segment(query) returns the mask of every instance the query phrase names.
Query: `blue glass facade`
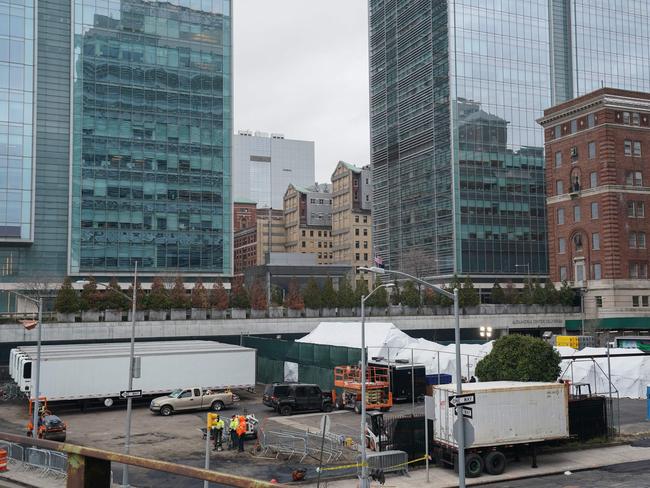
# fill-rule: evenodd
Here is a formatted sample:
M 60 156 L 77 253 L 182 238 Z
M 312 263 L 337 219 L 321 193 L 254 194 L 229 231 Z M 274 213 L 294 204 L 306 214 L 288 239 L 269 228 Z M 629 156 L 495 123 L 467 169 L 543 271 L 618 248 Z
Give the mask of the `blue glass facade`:
M 131 271 L 136 260 L 142 272 L 226 274 L 231 273 L 231 85 L 231 31 L 230 0 L 187 0 L 179 4 L 136 0 L 109 1 L 77 0 L 74 6 L 73 106 L 74 110 L 69 268 L 72 273 L 110 274 Z
M 34 100 L 34 0 L 1 0 L 0 5 L 0 241 L 31 241 L 33 237 L 33 188 Z

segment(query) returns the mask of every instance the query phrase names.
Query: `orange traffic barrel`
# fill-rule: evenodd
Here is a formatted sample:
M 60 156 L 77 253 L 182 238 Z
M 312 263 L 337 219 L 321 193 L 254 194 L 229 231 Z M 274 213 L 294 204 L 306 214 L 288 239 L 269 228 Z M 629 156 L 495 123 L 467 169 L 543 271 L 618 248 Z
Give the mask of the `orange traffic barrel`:
M 0 472 L 4 472 L 8 470 L 7 466 L 8 454 L 6 450 L 2 449 L 0 449 Z

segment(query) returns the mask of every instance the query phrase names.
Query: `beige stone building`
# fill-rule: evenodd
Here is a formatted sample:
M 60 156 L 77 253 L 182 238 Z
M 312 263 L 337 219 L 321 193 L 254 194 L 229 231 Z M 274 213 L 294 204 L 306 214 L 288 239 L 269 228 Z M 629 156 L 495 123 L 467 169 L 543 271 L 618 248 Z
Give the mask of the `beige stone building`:
M 373 259 L 372 242 L 372 218 L 371 214 L 372 198 L 372 184 L 371 171 L 369 165 L 362 168 L 340 161 L 331 177 L 332 183 L 332 223 L 333 263 L 350 264 L 355 267 L 362 266 L 372 266 Z
M 331 264 L 333 260 L 333 254 L 331 232 L 331 219 L 332 197 L 330 190 L 330 185 L 322 184 L 306 188 L 289 185 L 284 197 L 284 220 L 286 241 L 284 251 L 290 253 L 312 253 L 317 256 L 317 264 Z
M 270 246 L 272 252 L 285 252 L 286 237 L 285 226 L 284 211 L 278 209 L 258 208 L 256 217 L 257 229 L 257 265 L 261 265 L 265 264 L 265 257 L 268 252 Z M 269 217 L 271 220 L 271 232 L 269 237 Z

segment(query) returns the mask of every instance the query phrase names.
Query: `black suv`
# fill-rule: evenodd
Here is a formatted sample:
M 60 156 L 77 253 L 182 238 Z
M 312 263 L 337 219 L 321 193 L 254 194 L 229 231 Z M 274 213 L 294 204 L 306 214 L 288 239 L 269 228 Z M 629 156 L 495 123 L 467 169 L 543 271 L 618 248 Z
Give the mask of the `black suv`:
M 263 403 L 277 411 L 282 415 L 290 415 L 294 412 L 315 411 L 331 412 L 333 408 L 331 392 L 323 392 L 319 386 L 314 384 L 290 383 L 274 383 L 266 386 L 263 397 Z

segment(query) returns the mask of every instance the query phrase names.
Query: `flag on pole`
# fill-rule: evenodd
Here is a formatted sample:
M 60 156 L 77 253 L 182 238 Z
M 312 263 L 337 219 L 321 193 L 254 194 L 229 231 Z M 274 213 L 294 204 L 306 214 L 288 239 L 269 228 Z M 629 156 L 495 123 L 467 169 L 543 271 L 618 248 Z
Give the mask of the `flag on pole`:
M 375 266 L 383 269 L 384 267 L 383 260 L 380 256 L 376 255 L 375 254 L 374 261 Z

